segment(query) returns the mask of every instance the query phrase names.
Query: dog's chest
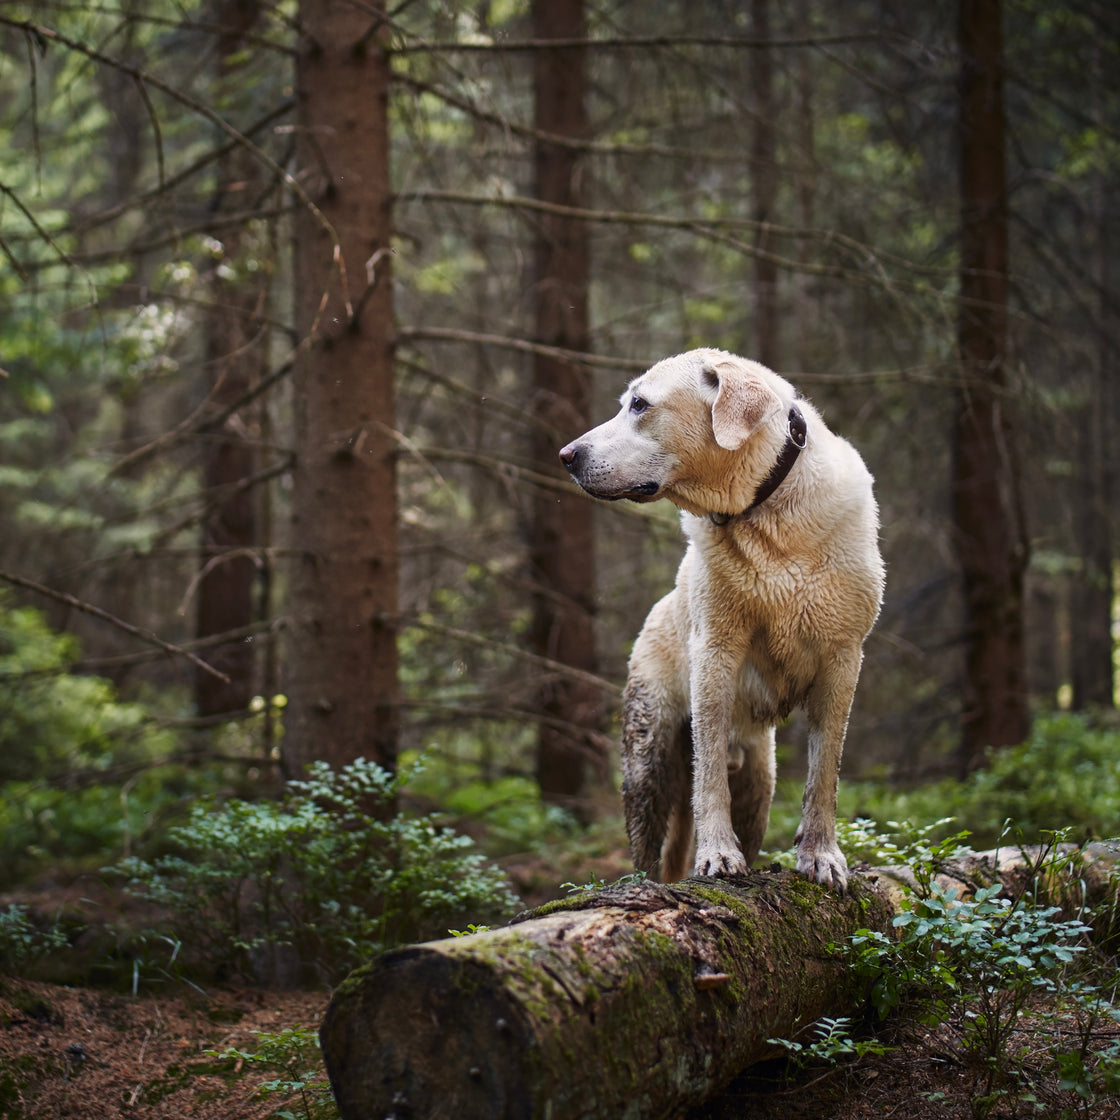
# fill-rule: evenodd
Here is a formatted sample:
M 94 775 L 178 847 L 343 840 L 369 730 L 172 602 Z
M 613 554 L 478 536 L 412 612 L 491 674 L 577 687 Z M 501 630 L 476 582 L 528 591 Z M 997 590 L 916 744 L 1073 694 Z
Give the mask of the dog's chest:
M 782 720 L 803 703 L 807 692 L 819 670 L 819 660 L 815 651 L 808 647 L 793 651 L 788 648 L 775 648 L 764 634 L 755 634 L 748 646 L 736 680 L 737 701 L 749 712 L 753 722 L 772 723 Z
M 828 571 L 791 560 L 776 573 L 765 573 L 743 566 L 726 589 L 722 611 L 710 621 L 717 629 L 726 628 L 727 645 L 743 649 L 743 659 L 736 683 L 739 700 L 748 707 L 754 719 L 767 723 L 782 719 L 804 702 L 806 693 L 821 670 L 822 658 L 830 656 L 836 634 L 833 579 Z

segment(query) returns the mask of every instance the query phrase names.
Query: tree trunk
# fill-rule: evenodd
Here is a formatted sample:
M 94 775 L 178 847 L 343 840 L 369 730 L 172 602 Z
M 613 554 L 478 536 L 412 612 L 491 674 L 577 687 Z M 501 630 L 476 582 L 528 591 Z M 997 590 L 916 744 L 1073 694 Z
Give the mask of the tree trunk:
M 968 771 L 982 765 L 984 749 L 1021 742 L 1030 730 L 1023 613 L 1028 548 L 1014 448 L 1015 433 L 1006 367 L 1008 267 L 1001 22 L 1001 0 L 960 0 L 961 81 L 960 105 L 961 259 L 959 334 L 961 379 L 955 427 L 953 494 L 956 543 L 964 579 L 966 656 L 961 751 L 962 770 Z
M 1108 388 L 1094 370 L 1087 405 L 1078 411 L 1076 439 L 1078 448 L 1071 499 L 1075 537 L 1080 566 L 1072 583 L 1070 619 L 1071 639 L 1072 707 L 1078 709 L 1113 707 L 1112 620 L 1113 594 L 1111 513 L 1106 477 L 1108 449 L 1105 444 Z
M 211 508 L 201 527 L 201 575 L 197 590 L 196 633 L 201 639 L 246 627 L 255 617 L 254 590 L 257 570 L 253 552 L 257 544 L 256 493 L 238 484 L 252 475 L 256 458 L 252 437 L 244 417 L 236 413 L 206 446 L 204 475 Z M 241 265 L 248 241 L 244 227 L 232 227 L 225 236 L 220 259 L 216 259 L 208 281 L 213 305 L 208 314 L 207 365 L 209 399 L 214 407 L 223 408 L 242 398 L 261 377 L 267 357 L 267 337 L 262 333 L 265 269 L 251 274 L 240 268 L 238 279 L 226 279 L 224 269 Z M 243 638 L 213 649 L 206 655 L 210 665 L 228 675 L 229 681 L 199 670 L 195 679 L 195 702 L 201 716 L 246 710 L 254 691 L 254 645 Z M 219 81 L 228 89 L 234 86 L 244 63 L 237 60 L 246 34 L 256 24 L 260 13 L 260 0 L 220 0 L 216 12 L 222 31 L 218 40 Z M 262 165 L 237 145 L 219 159 L 215 214 L 248 210 L 262 184 Z
M 1097 358 L 1089 374 L 1086 405 L 1075 420 L 1078 449 L 1073 493 L 1074 527 L 1082 567 L 1072 586 L 1071 633 L 1073 708 L 1114 707 L 1113 625 L 1113 521 L 1115 418 L 1117 400 L 1115 358 L 1112 343 L 1112 263 L 1108 220 L 1109 196 L 1104 169 L 1094 171 L 1091 235 L 1095 238 L 1097 300 L 1093 317 Z M 1094 51 L 1095 86 L 1099 91 L 1107 87 L 1099 42 Z M 1098 91 L 1095 117 L 1100 126 L 1105 122 L 1101 95 Z
M 320 1033 L 325 1060 L 343 1120 L 389 1117 L 441 1120 L 641 1120 L 673 1116 L 706 1098 L 751 1064 L 777 1052 L 767 1039 L 788 1036 L 824 1016 L 840 1016 L 858 1009 L 866 992 L 831 946 L 862 927 L 888 931 L 901 892 L 889 869 L 853 878 L 849 894 L 840 897 L 790 872 L 753 874 L 735 884 L 699 878 L 667 886 L 650 882 L 615 887 L 544 906 L 507 928 L 395 950 L 355 973 L 335 991 Z M 999 877 L 1020 891 L 1033 876 L 1032 861 L 1006 852 L 977 855 L 950 880 L 970 889 Z M 1115 843 L 1095 845 L 1083 875 L 1091 903 L 1116 890 L 1112 876 L 1120 847 Z M 1060 903 L 1063 883 L 1039 884 Z M 1071 893 L 1074 908 L 1084 903 L 1080 880 Z
M 389 73 L 382 2 L 354 5 L 345 0 L 301 0 L 298 75 L 298 177 L 322 215 L 299 205 L 295 225 L 296 316 L 302 342 L 295 371 L 298 462 L 294 477 L 292 538 L 301 555 L 292 574 L 294 619 L 285 662 L 288 722 L 282 750 L 285 774 L 294 776 L 316 758 L 340 766 L 362 755 L 390 768 L 395 760 L 399 714 L 397 658 L 398 570 L 390 225 L 388 102 Z
M 592 505 L 581 496 L 542 489 L 535 496 L 530 545 L 531 576 L 537 588 L 531 638 L 534 653 L 590 673 L 596 669 L 594 630 L 595 555 Z M 538 731 L 537 778 L 544 798 L 578 808 L 590 774 L 605 772 L 605 755 L 600 734 L 604 717 L 601 691 L 582 681 L 551 673 L 542 683 L 536 704 L 543 718 Z M 541 343 L 577 351 L 588 350 L 589 235 L 585 220 L 542 213 L 536 240 L 536 338 Z M 558 473 L 557 447 L 591 425 L 591 380 L 588 368 L 555 356 L 534 356 L 535 415 L 534 457 L 543 473 Z M 534 51 L 536 126 L 539 133 L 581 139 L 587 137 L 585 50 L 581 47 Z M 541 137 L 535 146 L 536 194 L 543 201 L 569 207 L 583 206 L 582 168 L 578 153 Z M 536 39 L 585 38 L 584 0 L 534 0 L 534 32 Z
M 816 157 L 813 71 L 809 50 L 799 50 L 796 55 L 795 70 L 795 130 L 797 155 L 795 179 L 796 221 L 802 230 L 812 230 L 815 219 L 818 170 Z M 816 364 L 814 353 L 815 320 L 819 314 L 809 267 L 813 249 L 809 238 L 799 238 L 797 242 L 797 262 L 803 269 L 795 279 L 798 330 L 794 334 L 794 367 L 801 371 L 813 369 Z M 797 0 L 795 7 L 795 27 L 800 35 L 810 35 L 814 29 L 808 0 Z
M 756 48 L 751 56 L 750 77 L 754 115 L 750 162 L 751 174 L 751 218 L 757 224 L 753 265 L 755 359 L 775 371 L 780 368 L 780 321 L 778 311 L 778 268 L 771 256 L 773 251 L 772 238 L 766 225 L 774 221 L 777 192 L 776 137 L 772 53 L 768 46 Z M 751 0 L 751 34 L 757 41 L 766 42 L 771 38 L 770 0 Z

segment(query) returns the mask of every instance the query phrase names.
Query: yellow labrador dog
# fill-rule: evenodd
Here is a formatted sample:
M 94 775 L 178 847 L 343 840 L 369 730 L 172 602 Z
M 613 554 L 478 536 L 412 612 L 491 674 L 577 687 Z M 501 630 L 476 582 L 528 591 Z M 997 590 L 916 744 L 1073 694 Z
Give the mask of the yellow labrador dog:
M 758 855 L 768 821 L 775 780 L 774 726 L 796 707 L 805 707 L 809 730 L 808 776 L 797 843 L 797 869 L 814 880 L 844 891 L 848 868 L 834 836 L 838 776 L 848 717 L 862 661 L 862 646 L 880 608 L 885 574 L 877 543 L 878 513 L 870 475 L 856 450 L 826 427 L 818 412 L 786 381 L 758 363 L 714 349 L 698 349 L 659 362 L 627 386 L 618 415 L 563 448 L 560 457 L 579 486 L 598 499 L 647 502 L 666 497 L 682 510 L 682 526 L 689 543 L 673 590 L 653 607 L 633 649 L 624 697 L 622 746 L 623 800 L 635 865 L 667 882 L 687 875 L 694 839 L 696 875 L 742 874 Z

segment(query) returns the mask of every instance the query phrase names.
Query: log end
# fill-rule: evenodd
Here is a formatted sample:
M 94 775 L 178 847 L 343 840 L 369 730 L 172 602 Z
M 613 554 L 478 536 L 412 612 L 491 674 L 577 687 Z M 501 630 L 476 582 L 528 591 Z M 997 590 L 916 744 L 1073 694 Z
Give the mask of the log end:
M 529 1115 L 525 1067 L 533 1049 L 517 1007 L 489 979 L 488 970 L 443 955 L 437 943 L 393 952 L 353 974 L 336 990 L 319 1032 L 325 1063 L 343 1120 L 418 1120 L 422 1118 L 460 1120 Z

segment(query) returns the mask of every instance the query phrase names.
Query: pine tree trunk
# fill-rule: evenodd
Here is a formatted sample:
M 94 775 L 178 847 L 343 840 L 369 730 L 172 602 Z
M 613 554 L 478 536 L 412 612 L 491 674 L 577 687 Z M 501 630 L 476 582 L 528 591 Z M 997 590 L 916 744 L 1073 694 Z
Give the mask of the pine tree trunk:
M 1024 579 L 1029 554 L 1015 453 L 1014 409 L 1006 373 L 1008 270 L 1001 10 L 1000 0 L 961 0 L 959 12 L 961 63 L 960 121 L 961 193 L 961 279 L 959 339 L 961 378 L 954 436 L 954 514 L 956 543 L 963 576 L 966 648 L 961 763 L 966 772 L 982 764 L 985 749 L 1021 742 L 1030 730 L 1024 630 Z
M 1070 643 L 1073 708 L 1078 709 L 1113 707 L 1112 620 L 1113 595 L 1111 507 L 1107 497 L 1105 432 L 1107 421 L 1107 388 L 1096 371 L 1092 373 L 1087 406 L 1079 410 L 1076 438 L 1078 449 L 1071 499 L 1075 540 L 1080 566 L 1071 586 Z
M 238 484 L 252 476 L 256 458 L 251 434 L 243 416 L 237 413 L 206 446 L 204 476 L 212 507 L 202 524 L 200 565 L 202 574 L 197 589 L 196 633 L 201 639 L 247 627 L 255 617 L 256 564 L 252 550 L 258 545 L 255 492 Z M 264 269 L 257 273 L 261 281 L 249 281 L 241 264 L 247 240 L 243 227 L 233 227 L 226 233 L 220 261 L 215 260 L 209 283 L 213 306 L 208 315 L 207 364 L 210 403 L 221 409 L 241 399 L 263 375 L 268 342 L 263 332 Z M 228 676 L 228 682 L 200 670 L 195 677 L 195 702 L 200 716 L 245 710 L 255 690 L 253 645 L 242 637 L 207 652 L 208 663 Z M 246 212 L 261 188 L 262 166 L 236 145 L 218 161 L 218 184 L 214 207 L 215 213 Z M 237 59 L 245 38 L 260 16 L 260 0 L 220 0 L 216 14 L 223 31 L 219 38 L 219 80 L 231 88 L 244 64 Z M 230 281 L 222 273 L 231 263 L 238 276 Z
M 595 554 L 592 505 L 581 496 L 541 489 L 534 501 L 530 546 L 531 575 L 537 588 L 531 637 L 533 651 L 556 662 L 593 673 L 596 666 L 594 631 Z M 579 809 L 589 777 L 605 771 L 602 693 L 586 682 L 551 673 L 541 684 L 536 701 L 541 716 L 537 750 L 537 777 L 544 798 Z M 547 345 L 578 351 L 588 349 L 589 234 L 585 220 L 561 215 L 541 214 L 536 239 L 536 338 Z M 561 358 L 536 354 L 534 358 L 534 457 L 544 473 L 558 473 L 558 448 L 591 425 L 591 380 L 588 368 Z M 536 126 L 540 133 L 583 140 L 588 130 L 585 102 L 586 63 L 583 47 L 534 51 Z M 569 208 L 583 205 L 582 168 L 578 152 L 538 137 L 535 153 L 537 198 Z M 534 31 L 536 39 L 582 39 L 585 35 L 584 0 L 534 0 Z
M 795 193 L 796 221 L 802 230 L 812 230 L 815 220 L 818 170 L 815 138 L 814 85 L 809 51 L 798 51 L 795 63 L 795 146 L 796 154 Z M 798 238 L 796 251 L 798 264 L 805 269 L 796 277 L 796 292 L 793 298 L 798 309 L 798 325 L 793 344 L 793 359 L 797 370 L 810 370 L 817 364 L 814 355 L 814 319 L 818 315 L 809 266 L 813 246 L 808 238 Z M 800 35 L 812 33 L 813 24 L 808 0 L 795 0 L 794 26 Z
M 1107 235 L 1109 198 L 1104 169 L 1094 172 L 1094 196 L 1092 228 L 1096 241 L 1095 279 L 1098 293 L 1093 318 L 1097 357 L 1089 374 L 1085 408 L 1075 420 L 1079 444 L 1073 492 L 1074 528 L 1082 567 L 1073 584 L 1070 616 L 1073 706 L 1078 709 L 1115 706 L 1112 626 L 1114 595 L 1114 560 L 1113 501 L 1115 489 L 1116 361 L 1111 331 L 1113 314 L 1111 244 Z M 1094 50 L 1094 70 L 1098 92 L 1108 88 L 1103 72 L 1105 64 L 1099 42 Z M 1094 116 L 1100 126 L 1104 121 L 1103 94 L 1098 93 Z
M 867 994 L 833 946 L 863 927 L 888 932 L 901 896 L 900 873 L 885 869 L 854 877 L 848 895 L 837 895 L 788 872 L 757 872 L 735 883 L 697 878 L 666 886 L 649 882 L 615 887 L 547 905 L 504 929 L 397 949 L 351 975 L 335 992 L 320 1033 L 324 1056 L 343 1120 L 391 1117 L 442 1120 L 644 1120 L 675 1116 L 704 1100 L 752 1063 L 777 1053 L 768 1038 L 789 1037 L 820 1018 L 854 1013 Z M 1115 896 L 1119 844 L 1093 844 L 1073 884 L 1039 879 L 1040 896 L 1074 910 Z M 1018 894 L 1034 880 L 1038 853 L 1006 851 L 975 855 L 945 879 L 964 891 L 998 880 Z
M 768 45 L 751 52 L 750 79 L 754 114 L 750 162 L 751 174 L 751 215 L 754 222 L 759 223 L 755 237 L 756 254 L 753 260 L 755 358 L 768 368 L 780 369 L 780 320 L 778 310 L 778 267 L 772 256 L 774 249 L 767 224 L 774 222 L 777 195 L 776 133 L 772 53 Z M 771 36 L 770 0 L 751 0 L 751 35 L 759 42 L 768 42 Z
M 312 760 L 323 759 L 338 767 L 361 755 L 391 767 L 395 759 L 399 714 L 397 665 L 398 567 L 390 227 L 388 100 L 389 76 L 383 3 L 352 4 L 345 0 L 302 0 L 299 11 L 301 31 L 297 68 L 298 122 L 298 178 L 323 215 L 299 205 L 295 225 L 296 316 L 302 341 L 294 381 L 298 461 L 294 476 L 292 542 L 301 554 L 292 573 L 293 620 L 285 660 L 288 717 L 282 751 L 285 773 L 295 777 Z

